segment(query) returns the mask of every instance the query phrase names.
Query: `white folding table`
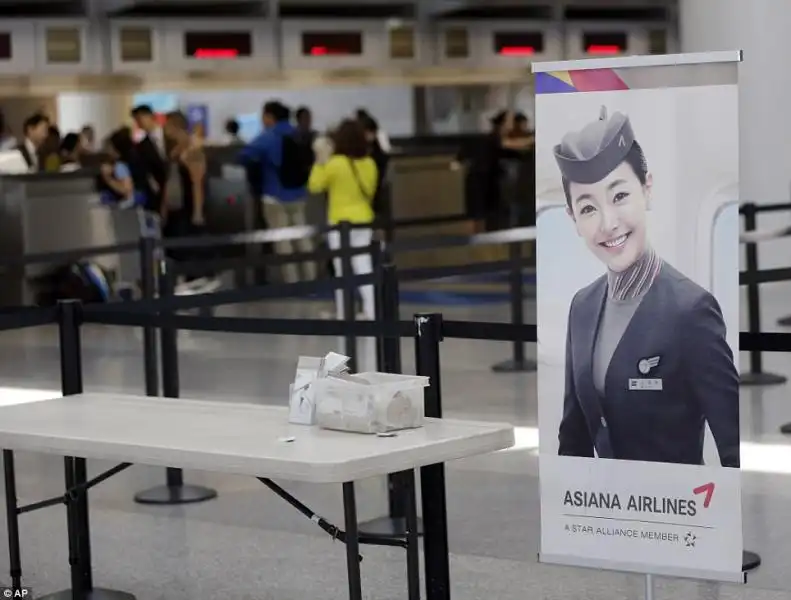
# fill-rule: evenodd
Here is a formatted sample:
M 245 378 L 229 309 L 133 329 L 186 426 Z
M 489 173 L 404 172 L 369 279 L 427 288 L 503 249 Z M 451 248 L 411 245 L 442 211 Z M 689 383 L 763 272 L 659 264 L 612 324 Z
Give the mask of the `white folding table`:
M 370 543 L 406 547 L 410 600 L 419 598 L 417 521 L 413 469 L 420 468 L 424 484 L 444 462 L 512 447 L 514 440 L 512 425 L 428 418 L 423 428 L 399 432 L 392 437 L 346 433 L 288 424 L 286 408 L 262 405 L 110 394 L 84 394 L 0 408 L 0 443 L 4 459 L 11 574 L 15 587 L 20 585 L 18 516 L 36 509 L 66 503 L 72 581 L 70 590 L 49 598 L 70 598 L 73 590 L 87 599 L 134 598 L 126 593 L 93 588 L 91 572 L 87 489 L 135 463 L 255 476 L 331 534 L 346 543 L 350 600 L 361 600 L 359 543 Z M 409 531 L 404 539 L 366 539 L 358 533 L 354 481 L 403 471 L 412 478 L 407 518 Z M 21 507 L 17 506 L 13 453 L 17 450 L 63 455 L 66 467 L 66 495 Z M 447 539 L 436 541 L 432 536 L 447 536 L 444 493 L 441 498 L 423 498 L 441 518 L 424 522 L 427 599 L 434 600 L 449 598 Z M 345 532 L 328 523 L 271 481 L 276 478 L 293 481 L 343 484 Z M 84 459 L 119 460 L 119 465 L 88 482 L 85 474 Z M 440 548 L 442 556 L 429 556 L 431 548 Z

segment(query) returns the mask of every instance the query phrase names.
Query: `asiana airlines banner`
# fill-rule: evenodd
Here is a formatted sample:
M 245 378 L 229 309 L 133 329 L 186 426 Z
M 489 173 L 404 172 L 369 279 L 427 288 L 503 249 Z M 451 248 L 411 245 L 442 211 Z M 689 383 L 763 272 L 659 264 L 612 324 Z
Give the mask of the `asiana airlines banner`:
M 738 353 L 739 253 L 738 52 L 697 55 L 630 57 L 534 65 L 536 97 L 538 347 L 541 515 L 541 558 L 542 562 L 693 578 L 742 581 L 742 540 Z

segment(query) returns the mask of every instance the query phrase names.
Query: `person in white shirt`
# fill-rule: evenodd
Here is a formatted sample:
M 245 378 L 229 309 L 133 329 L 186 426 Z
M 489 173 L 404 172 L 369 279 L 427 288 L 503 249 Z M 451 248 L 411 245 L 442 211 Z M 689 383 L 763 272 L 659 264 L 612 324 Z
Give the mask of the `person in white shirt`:
M 40 164 L 39 155 L 39 151 L 42 145 L 47 139 L 49 135 L 50 122 L 49 118 L 39 112 L 29 117 L 25 120 L 23 128 L 24 136 L 17 146 L 16 149 L 21 153 L 31 172 L 37 172 L 43 170 L 43 165 Z

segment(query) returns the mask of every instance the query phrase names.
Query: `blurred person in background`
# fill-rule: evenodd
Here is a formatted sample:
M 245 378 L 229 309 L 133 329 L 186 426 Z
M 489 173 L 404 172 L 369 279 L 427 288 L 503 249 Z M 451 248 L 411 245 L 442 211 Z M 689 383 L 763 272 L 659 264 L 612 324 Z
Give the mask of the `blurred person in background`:
M 131 131 L 128 127 L 121 127 L 115 131 L 108 137 L 104 148 L 107 154 L 107 160 L 101 163 L 97 184 L 100 200 L 104 204 L 116 205 L 120 208 L 128 208 L 145 205 L 146 195 L 144 191 L 146 175 L 137 158 Z M 72 135 L 79 139 L 79 135 L 71 133 L 64 138 L 64 143 L 68 140 L 71 145 Z
M 61 142 L 59 151 L 60 155 L 60 172 L 66 172 L 78 170 L 81 166 L 80 159 L 84 151 L 82 136 L 74 132 L 70 132 L 65 136 Z
M 380 127 L 377 127 L 376 137 L 382 151 L 388 154 L 392 153 L 392 149 L 389 136 L 385 130 Z M 365 125 L 366 121 L 376 122 L 372 115 L 365 109 L 359 108 L 356 112 L 356 118 L 361 124 Z
M 39 151 L 39 157 L 41 162 L 44 166 L 44 171 L 49 172 L 56 172 L 60 170 L 61 161 L 60 156 L 61 134 L 59 129 L 56 125 L 51 124 L 48 129 L 48 133 L 46 138 Z
M 319 135 L 313 128 L 312 121 L 312 114 L 309 108 L 302 106 L 297 109 L 295 115 L 297 135 L 302 143 L 306 143 L 312 146 L 313 143 Z
M 345 120 L 333 134 L 332 144 L 321 138 L 314 145 L 316 162 L 311 171 L 308 187 L 312 193 L 326 192 L 328 196 L 328 223 L 333 226 L 345 221 L 357 225 L 371 225 L 374 219 L 372 204 L 378 183 L 378 173 L 376 163 L 370 156 L 365 131 L 358 120 Z M 365 285 L 358 288 L 362 301 L 362 313 L 358 319 L 373 320 L 375 316 L 374 285 Z M 368 247 L 372 241 L 373 231 L 371 226 L 351 229 L 351 246 L 356 247 Z M 355 275 L 367 274 L 374 271 L 370 254 L 365 253 L 352 256 L 352 269 Z M 331 250 L 339 249 L 341 243 L 339 231 L 335 230 L 328 233 L 328 244 Z M 343 290 L 336 290 L 336 314 L 338 319 L 343 319 Z M 341 258 L 332 258 L 335 276 L 342 276 Z
M 167 212 L 163 233 L 164 237 L 181 237 L 202 235 L 205 231 L 205 203 L 207 168 L 207 163 L 200 136 L 190 132 L 188 120 L 184 114 L 175 110 L 166 116 L 164 131 L 169 162 L 169 172 L 166 184 L 167 190 L 165 195 Z M 177 287 L 177 293 L 204 293 L 216 290 L 221 284 L 210 272 L 192 271 Z M 170 254 L 173 259 L 196 262 L 205 257 L 205 252 L 188 249 L 183 249 Z
M 96 135 L 93 126 L 87 124 L 82 127 L 80 134 L 82 147 L 87 152 L 96 152 Z
M 390 216 L 390 208 L 387 204 L 386 194 L 384 189 L 387 177 L 390 158 L 389 153 L 383 150 L 378 137 L 379 131 L 379 127 L 377 122 L 370 116 L 361 121 L 366 140 L 368 144 L 369 154 L 376 164 L 378 173 L 376 190 L 372 206 L 377 217 L 386 218 Z
M 131 115 L 137 127 L 143 132 L 143 136 L 137 144 L 137 154 L 150 182 L 149 189 L 150 194 L 146 206 L 148 210 L 158 213 L 163 220 L 167 219 L 167 203 L 165 197 L 168 174 L 168 158 L 165 146 L 164 132 L 160 127 L 150 106 L 146 105 L 140 105 L 132 109 Z
M 7 124 L 5 119 L 5 115 L 0 109 L 0 151 L 13 150 L 17 145 L 17 141 L 7 128 Z
M 31 172 L 35 172 L 43 170 L 39 155 L 40 150 L 47 139 L 49 132 L 50 121 L 43 113 L 36 113 L 26 119 L 23 125 L 23 139 L 19 141 L 16 148 L 21 154 Z
M 246 166 L 252 163 L 260 163 L 262 168 L 262 200 L 264 216 L 269 228 L 275 229 L 306 225 L 307 191 L 306 187 L 314 160 L 313 149 L 301 142 L 296 129 L 290 122 L 290 110 L 277 100 L 265 103 L 262 117 L 264 130 L 240 152 L 238 159 L 241 164 Z M 316 279 L 316 262 L 307 261 L 303 263 L 290 263 L 283 265 L 283 276 L 286 283 Z M 288 255 L 297 252 L 309 253 L 313 251 L 313 242 L 309 237 L 296 240 L 281 241 L 274 244 L 277 254 Z
M 233 119 L 228 119 L 225 124 L 225 143 L 228 145 L 239 145 L 244 143 L 241 137 L 239 136 L 240 126 L 237 120 Z

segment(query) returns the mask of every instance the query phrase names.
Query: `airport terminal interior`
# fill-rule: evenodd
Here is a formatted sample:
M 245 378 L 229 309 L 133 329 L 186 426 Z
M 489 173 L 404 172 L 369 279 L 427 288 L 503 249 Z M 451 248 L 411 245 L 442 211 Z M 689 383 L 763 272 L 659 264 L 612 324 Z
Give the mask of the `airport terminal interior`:
M 739 76 L 739 200 L 760 205 L 791 203 L 791 120 L 788 115 L 791 6 L 778 0 L 511 0 L 233 0 L 0 0 L 0 324 L 8 311 L 79 297 L 83 304 L 135 303 L 166 294 L 155 270 L 193 264 L 170 281 L 176 299 L 276 288 L 310 280 L 338 281 L 344 261 L 326 256 L 339 245 L 321 229 L 337 224 L 323 192 L 304 192 L 289 211 L 268 178 L 236 158 L 259 150 L 268 130 L 283 126 L 310 137 L 313 160 L 330 165 L 348 129 L 386 172 L 369 198 L 356 169 L 346 189 L 378 205 L 363 224 L 374 229 L 373 260 L 347 262 L 358 276 L 393 262 L 396 273 L 413 273 L 398 282 L 400 320 L 434 312 L 447 321 L 536 325 L 536 207 L 564 200 L 536 167 L 536 89 L 530 63 L 743 50 Z M 747 571 L 745 584 L 657 575 L 649 589 L 642 573 L 541 563 L 537 343 L 449 338 L 440 343 L 442 418 L 513 426 L 511 446 L 445 463 L 450 590 L 427 589 L 421 550 L 420 597 L 407 596 L 407 557 L 402 547 L 360 545 L 362 596 L 350 589 L 346 546 L 251 476 L 185 468 L 184 483 L 216 489 L 217 497 L 194 503 L 145 504 L 135 494 L 166 484 L 164 467 L 137 464 L 89 490 L 93 586 L 134 595 L 75 594 L 74 599 L 205 600 L 485 600 L 791 600 L 791 438 L 779 429 L 791 420 L 791 355 L 764 351 L 760 370 L 778 380 L 739 387 L 743 549 L 760 555 L 760 565 Z M 271 335 L 185 330 L 176 333 L 179 392 L 187 400 L 281 406 L 285 417 L 299 357 L 353 352 L 345 338 L 333 335 Z M 163 334 L 152 337 L 141 327 L 88 323 L 81 326 L 81 364 L 85 392 L 146 396 L 146 348 L 154 350 L 158 396 L 162 391 Z M 0 331 L 0 441 L 4 441 L 3 410 L 61 397 L 62 340 L 57 324 Z M 66 510 L 63 503 L 19 516 L 22 582 L 33 597 L 70 598 L 75 579 Z M 339 315 L 331 288 L 179 312 L 183 315 L 322 321 L 381 321 L 380 305 L 373 314 L 362 287 L 353 308 Z M 791 333 L 791 272 L 739 292 L 740 331 Z M 64 494 L 64 457 L 43 448 L 15 451 L 16 496 L 21 506 Z M 740 246 L 740 269 L 786 270 L 791 252 L 789 206 L 759 215 L 754 227 L 776 231 L 757 243 L 759 264 L 750 266 L 745 243 Z M 341 485 L 276 479 L 276 483 L 342 530 L 345 516 Z M 358 520 L 364 522 L 389 515 L 386 478 L 379 475 L 356 482 Z M 13 574 L 12 517 L 0 519 L 0 590 L 9 598 Z M 354 346 L 358 372 L 382 370 L 376 339 L 360 336 Z M 314 227 L 304 245 L 266 236 L 285 227 Z M 417 373 L 415 339 L 400 338 L 401 371 Z M 226 239 L 195 252 L 166 245 L 182 237 Z M 320 253 L 301 270 L 285 268 L 276 259 L 292 252 Z M 126 252 L 79 255 L 84 248 L 126 243 Z M 116 460 L 88 459 L 88 478 L 114 467 Z M 743 350 L 737 358 L 741 373 L 755 372 L 754 357 Z M 153 236 L 169 248 L 146 255 L 143 239 Z M 389 255 L 389 246 L 416 244 L 423 249 Z M 50 257 L 25 265 L 24 257 L 43 253 Z M 182 195 L 181 202 L 167 207 L 164 195 Z M 192 149 L 205 160 L 193 170 Z M 429 240 L 458 239 L 436 248 Z M 233 430 L 205 435 L 234 438 Z M 174 423 L 173 439 L 185 437 Z M 205 185 L 198 193 L 196 169 Z

